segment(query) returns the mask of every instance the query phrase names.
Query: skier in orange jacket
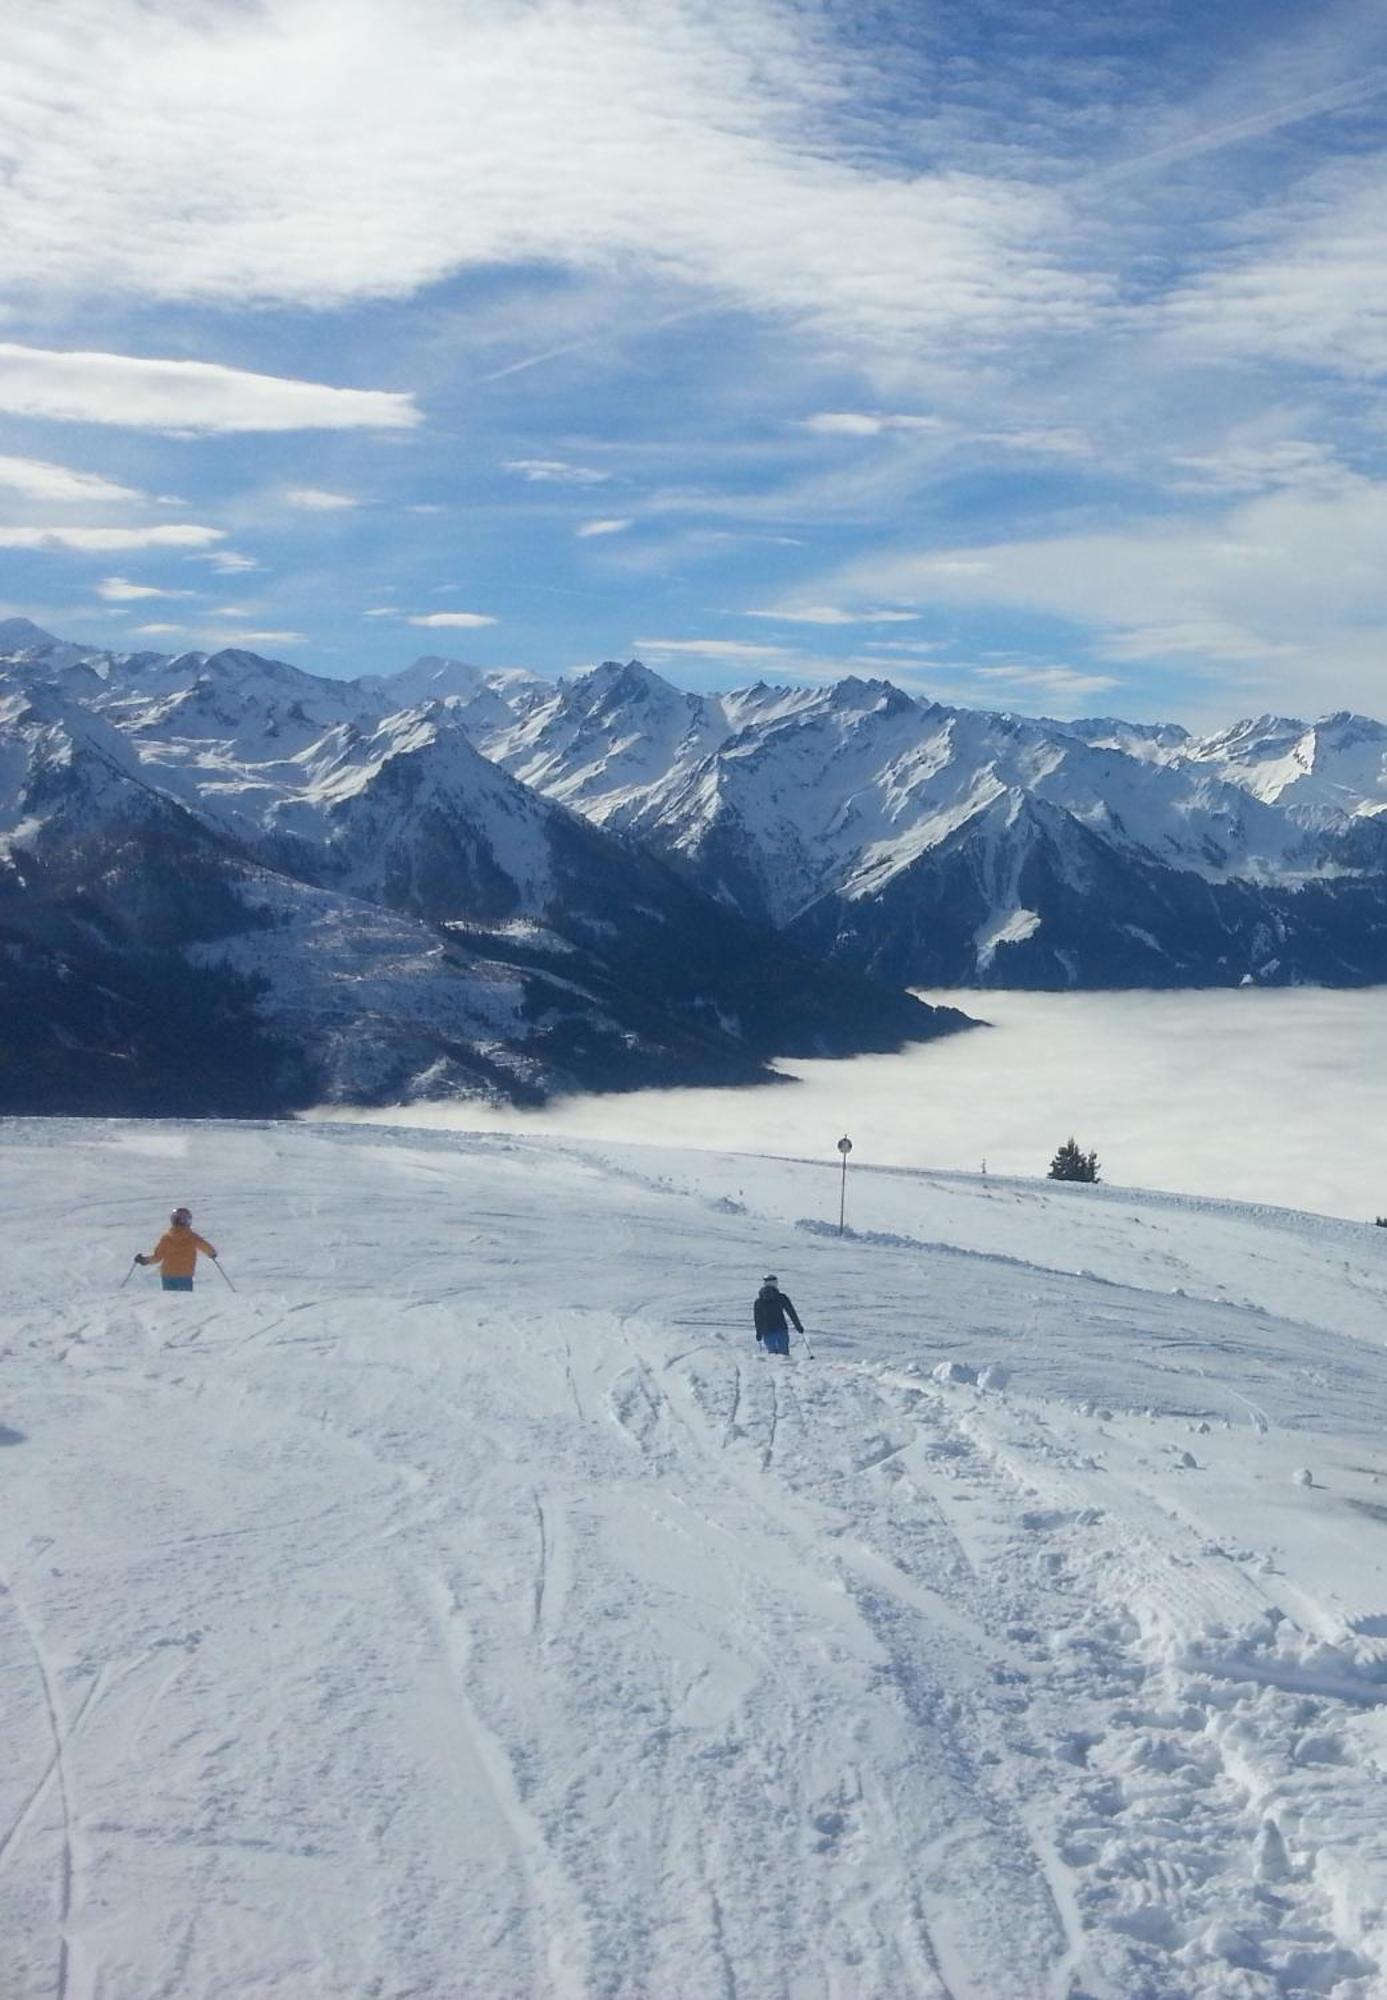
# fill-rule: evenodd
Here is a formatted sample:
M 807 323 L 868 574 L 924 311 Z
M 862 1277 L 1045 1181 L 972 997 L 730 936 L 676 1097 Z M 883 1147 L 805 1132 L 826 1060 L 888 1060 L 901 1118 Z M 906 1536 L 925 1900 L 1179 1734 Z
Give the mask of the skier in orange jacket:
M 199 1251 L 215 1261 L 218 1256 L 215 1248 L 191 1228 L 192 1216 L 187 1207 L 179 1207 L 171 1214 L 169 1226 L 149 1256 L 137 1253 L 134 1260 L 137 1265 L 158 1264 L 161 1268 L 162 1288 L 166 1291 L 190 1292 L 194 1289 L 193 1276 Z

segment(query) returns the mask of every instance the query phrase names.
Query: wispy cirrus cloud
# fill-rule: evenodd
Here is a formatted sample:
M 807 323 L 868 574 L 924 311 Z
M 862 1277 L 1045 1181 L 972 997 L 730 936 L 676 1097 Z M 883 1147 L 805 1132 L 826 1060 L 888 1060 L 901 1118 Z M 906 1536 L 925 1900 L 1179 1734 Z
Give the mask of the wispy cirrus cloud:
M 115 553 L 144 549 L 196 549 L 223 539 L 225 530 L 193 524 L 163 524 L 137 527 L 63 526 L 59 525 L 29 526 L 0 525 L 0 547 L 41 551 L 63 551 L 79 553 Z
M 108 604 L 125 604 L 157 599 L 187 598 L 195 593 L 182 590 L 173 590 L 135 582 L 120 576 L 110 576 L 100 580 L 96 586 L 96 593 Z
M 102 477 L 44 461 L 11 456 L 0 456 L 0 489 L 42 502 L 88 504 L 112 504 L 144 500 L 145 496 L 137 490 Z
M 1387 264 L 1387 170 L 1378 156 L 1325 168 L 1287 199 L 1265 204 L 1244 222 L 1244 242 L 1221 254 L 1171 296 L 1162 313 L 1167 340 L 1186 349 L 1229 357 L 1248 357 L 1331 370 L 1350 376 L 1372 376 L 1387 368 L 1387 308 L 1384 304 L 1382 273 Z
M 655 658 L 684 655 L 733 661 L 784 658 L 791 656 L 793 649 L 783 646 L 714 638 L 678 639 L 648 637 L 637 639 L 633 642 L 638 653 L 647 654 Z
M 447 611 L 409 615 L 406 622 L 413 626 L 431 628 L 477 629 L 497 625 L 500 621 L 494 616 L 466 611 Z
M 1090 670 L 1077 669 L 1067 665 L 1033 665 L 1019 663 L 974 667 L 973 672 L 981 682 L 1068 703 L 1096 694 L 1109 692 L 1122 684 L 1117 677 Z
M 1169 461 L 1174 475 L 1168 483 L 1172 491 L 1210 494 L 1249 495 L 1281 488 L 1307 493 L 1337 493 L 1360 481 L 1330 446 L 1315 440 L 1234 434 L 1208 450 L 1173 454 Z
M 282 497 L 289 506 L 302 511 L 321 513 L 331 513 L 355 509 L 359 504 L 358 500 L 352 495 L 329 489 L 308 486 L 288 488 Z
M 349 389 L 253 372 L 201 361 L 144 358 L 112 353 L 52 350 L 0 342 L 0 411 L 16 416 L 183 433 L 250 432 L 410 428 L 421 420 L 411 395 L 392 391 Z
M 1387 576 L 1380 557 L 1387 540 L 1387 483 L 1361 480 L 1335 492 L 1276 490 L 1194 520 L 1152 517 L 1112 532 L 1076 532 L 941 551 L 927 550 L 867 560 L 836 580 L 839 587 L 882 593 L 922 606 L 959 605 L 1028 612 L 1063 620 L 1083 631 L 1099 659 L 1174 664 L 1215 692 L 1231 669 L 1257 669 L 1277 698 L 1307 707 L 1380 704 L 1383 670 L 1379 633 L 1387 620 Z
M 255 628 L 239 631 L 232 635 L 237 645 L 271 644 L 284 645 L 302 645 L 308 643 L 307 635 L 293 630 L 276 628 Z
M 208 561 L 217 572 L 223 574 L 244 574 L 260 570 L 264 565 L 257 559 L 235 550 L 219 549 L 198 559 Z
M 622 533 L 634 526 L 630 517 L 614 517 L 589 520 L 582 523 L 575 528 L 574 533 L 580 539 L 602 538 Z
M 803 427 L 813 433 L 826 436 L 869 437 L 895 432 L 907 435 L 937 435 L 946 432 L 949 427 L 945 420 L 934 415 L 865 411 L 826 411 L 816 413 L 803 420 Z
M 956 418 L 871 411 L 819 412 L 802 421 L 802 429 L 821 436 L 851 438 L 890 436 L 937 441 L 940 445 L 965 445 L 1012 452 L 1072 457 L 1086 456 L 1093 446 L 1084 432 L 1072 426 L 1021 424 L 991 428 L 975 428 Z
M 868 608 L 852 609 L 827 605 L 752 608 L 741 615 L 765 620 L 825 626 L 849 626 L 861 624 L 889 624 L 915 622 L 921 614 L 916 610 Z
M 587 486 L 605 483 L 612 476 L 607 472 L 597 468 L 560 459 L 521 458 L 503 461 L 503 469 L 517 475 L 530 483 Z
M 17 286 L 189 300 L 275 300 L 316 306 L 412 293 L 466 268 L 543 264 L 602 275 L 624 265 L 843 337 L 889 342 L 961 328 L 1007 337 L 1085 317 L 1105 285 L 1066 254 L 1066 205 L 1055 189 L 1011 175 L 950 166 L 909 172 L 871 158 L 846 115 L 835 145 L 833 103 L 862 80 L 863 50 L 838 40 L 830 9 L 819 16 L 776 0 L 708 7 L 697 0 L 597 0 L 577 10 L 558 0 L 502 0 L 465 10 L 447 0 L 361 0 L 346 9 L 315 0 L 265 0 L 256 8 L 182 11 L 111 0 L 74 35 L 57 8 L 14 22 L 0 54 L 0 106 L 13 168 L 0 186 L 0 226 Z

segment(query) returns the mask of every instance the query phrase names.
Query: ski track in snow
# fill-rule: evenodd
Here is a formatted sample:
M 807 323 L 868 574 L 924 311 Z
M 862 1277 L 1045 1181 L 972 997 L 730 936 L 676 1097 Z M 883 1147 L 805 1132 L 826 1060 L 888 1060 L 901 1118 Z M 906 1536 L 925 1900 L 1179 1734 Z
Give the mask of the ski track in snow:
M 895 1174 L 858 1182 L 859 1236 L 806 1228 L 833 1184 L 811 1164 L 489 1137 L 270 1126 L 129 1127 L 91 1122 L 0 1127 L 24 1213 L 1 1277 L 5 1507 L 0 1517 L 0 1912 L 4 1994 L 78 2000 L 899 2000 L 1379 2000 L 1387 1990 L 1387 1345 L 1387 1244 L 1350 1224 L 1137 1195 Z M 192 1201 L 240 1287 L 178 1299 L 119 1279 L 131 1248 L 176 1198 Z M 755 1349 L 748 1307 L 762 1268 L 784 1270 L 815 1341 L 782 1363 Z

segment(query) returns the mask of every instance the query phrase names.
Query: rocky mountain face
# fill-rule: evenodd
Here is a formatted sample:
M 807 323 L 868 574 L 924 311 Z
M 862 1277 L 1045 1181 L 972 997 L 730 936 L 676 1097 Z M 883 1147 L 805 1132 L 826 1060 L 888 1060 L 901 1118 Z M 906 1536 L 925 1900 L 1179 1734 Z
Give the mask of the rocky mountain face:
M 921 701 L 882 680 L 694 695 L 627 661 L 557 683 L 430 656 L 396 676 L 334 682 L 245 651 L 121 654 L 69 644 L 13 619 L 0 623 L 0 1109 L 259 1111 L 332 1099 L 371 1101 L 475 1091 L 533 1100 L 557 1090 L 758 1078 L 770 1055 L 889 1048 L 963 1023 L 908 999 L 905 985 L 1109 987 L 1387 981 L 1387 727 L 1363 717 L 1261 718 L 1201 739 L 1173 725 L 1031 720 Z
M 918 701 L 887 682 L 850 679 L 823 690 L 765 688 L 702 697 L 675 689 L 637 662 L 611 663 L 541 694 L 531 685 L 504 715 L 461 692 L 451 702 L 482 751 L 535 788 L 657 852 L 715 898 L 813 950 L 895 982 L 929 985 L 1130 987 L 1312 982 L 1353 985 L 1387 980 L 1387 727 L 1363 717 L 1338 714 L 1312 724 L 1268 716 L 1202 740 L 1173 725 L 1134 725 L 1107 718 L 1060 724 Z
M 328 681 L 246 652 L 116 655 L 66 644 L 19 620 L 0 625 L 0 1106 L 6 1110 L 268 1112 L 330 1099 L 368 1101 L 479 1092 L 533 1100 L 560 1089 L 759 1079 L 770 1055 L 884 1049 L 965 1023 L 840 966 L 819 964 L 797 945 L 713 898 L 660 858 L 538 793 L 478 752 L 463 720 L 492 706 L 512 720 L 527 698 L 526 677 L 448 676 L 440 698 L 431 661 L 404 684 Z

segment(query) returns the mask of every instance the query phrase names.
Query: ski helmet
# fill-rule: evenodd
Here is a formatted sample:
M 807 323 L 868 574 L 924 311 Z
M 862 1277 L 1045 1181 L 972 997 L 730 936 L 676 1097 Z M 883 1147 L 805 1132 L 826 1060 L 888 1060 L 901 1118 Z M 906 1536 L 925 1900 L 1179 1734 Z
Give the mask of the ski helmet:
M 192 1214 L 188 1208 L 180 1206 L 171 1213 L 170 1221 L 173 1226 L 187 1226 L 191 1224 Z
M 764 1285 L 774 1287 L 778 1286 L 778 1278 L 773 1275 L 768 1275 L 763 1281 Z

